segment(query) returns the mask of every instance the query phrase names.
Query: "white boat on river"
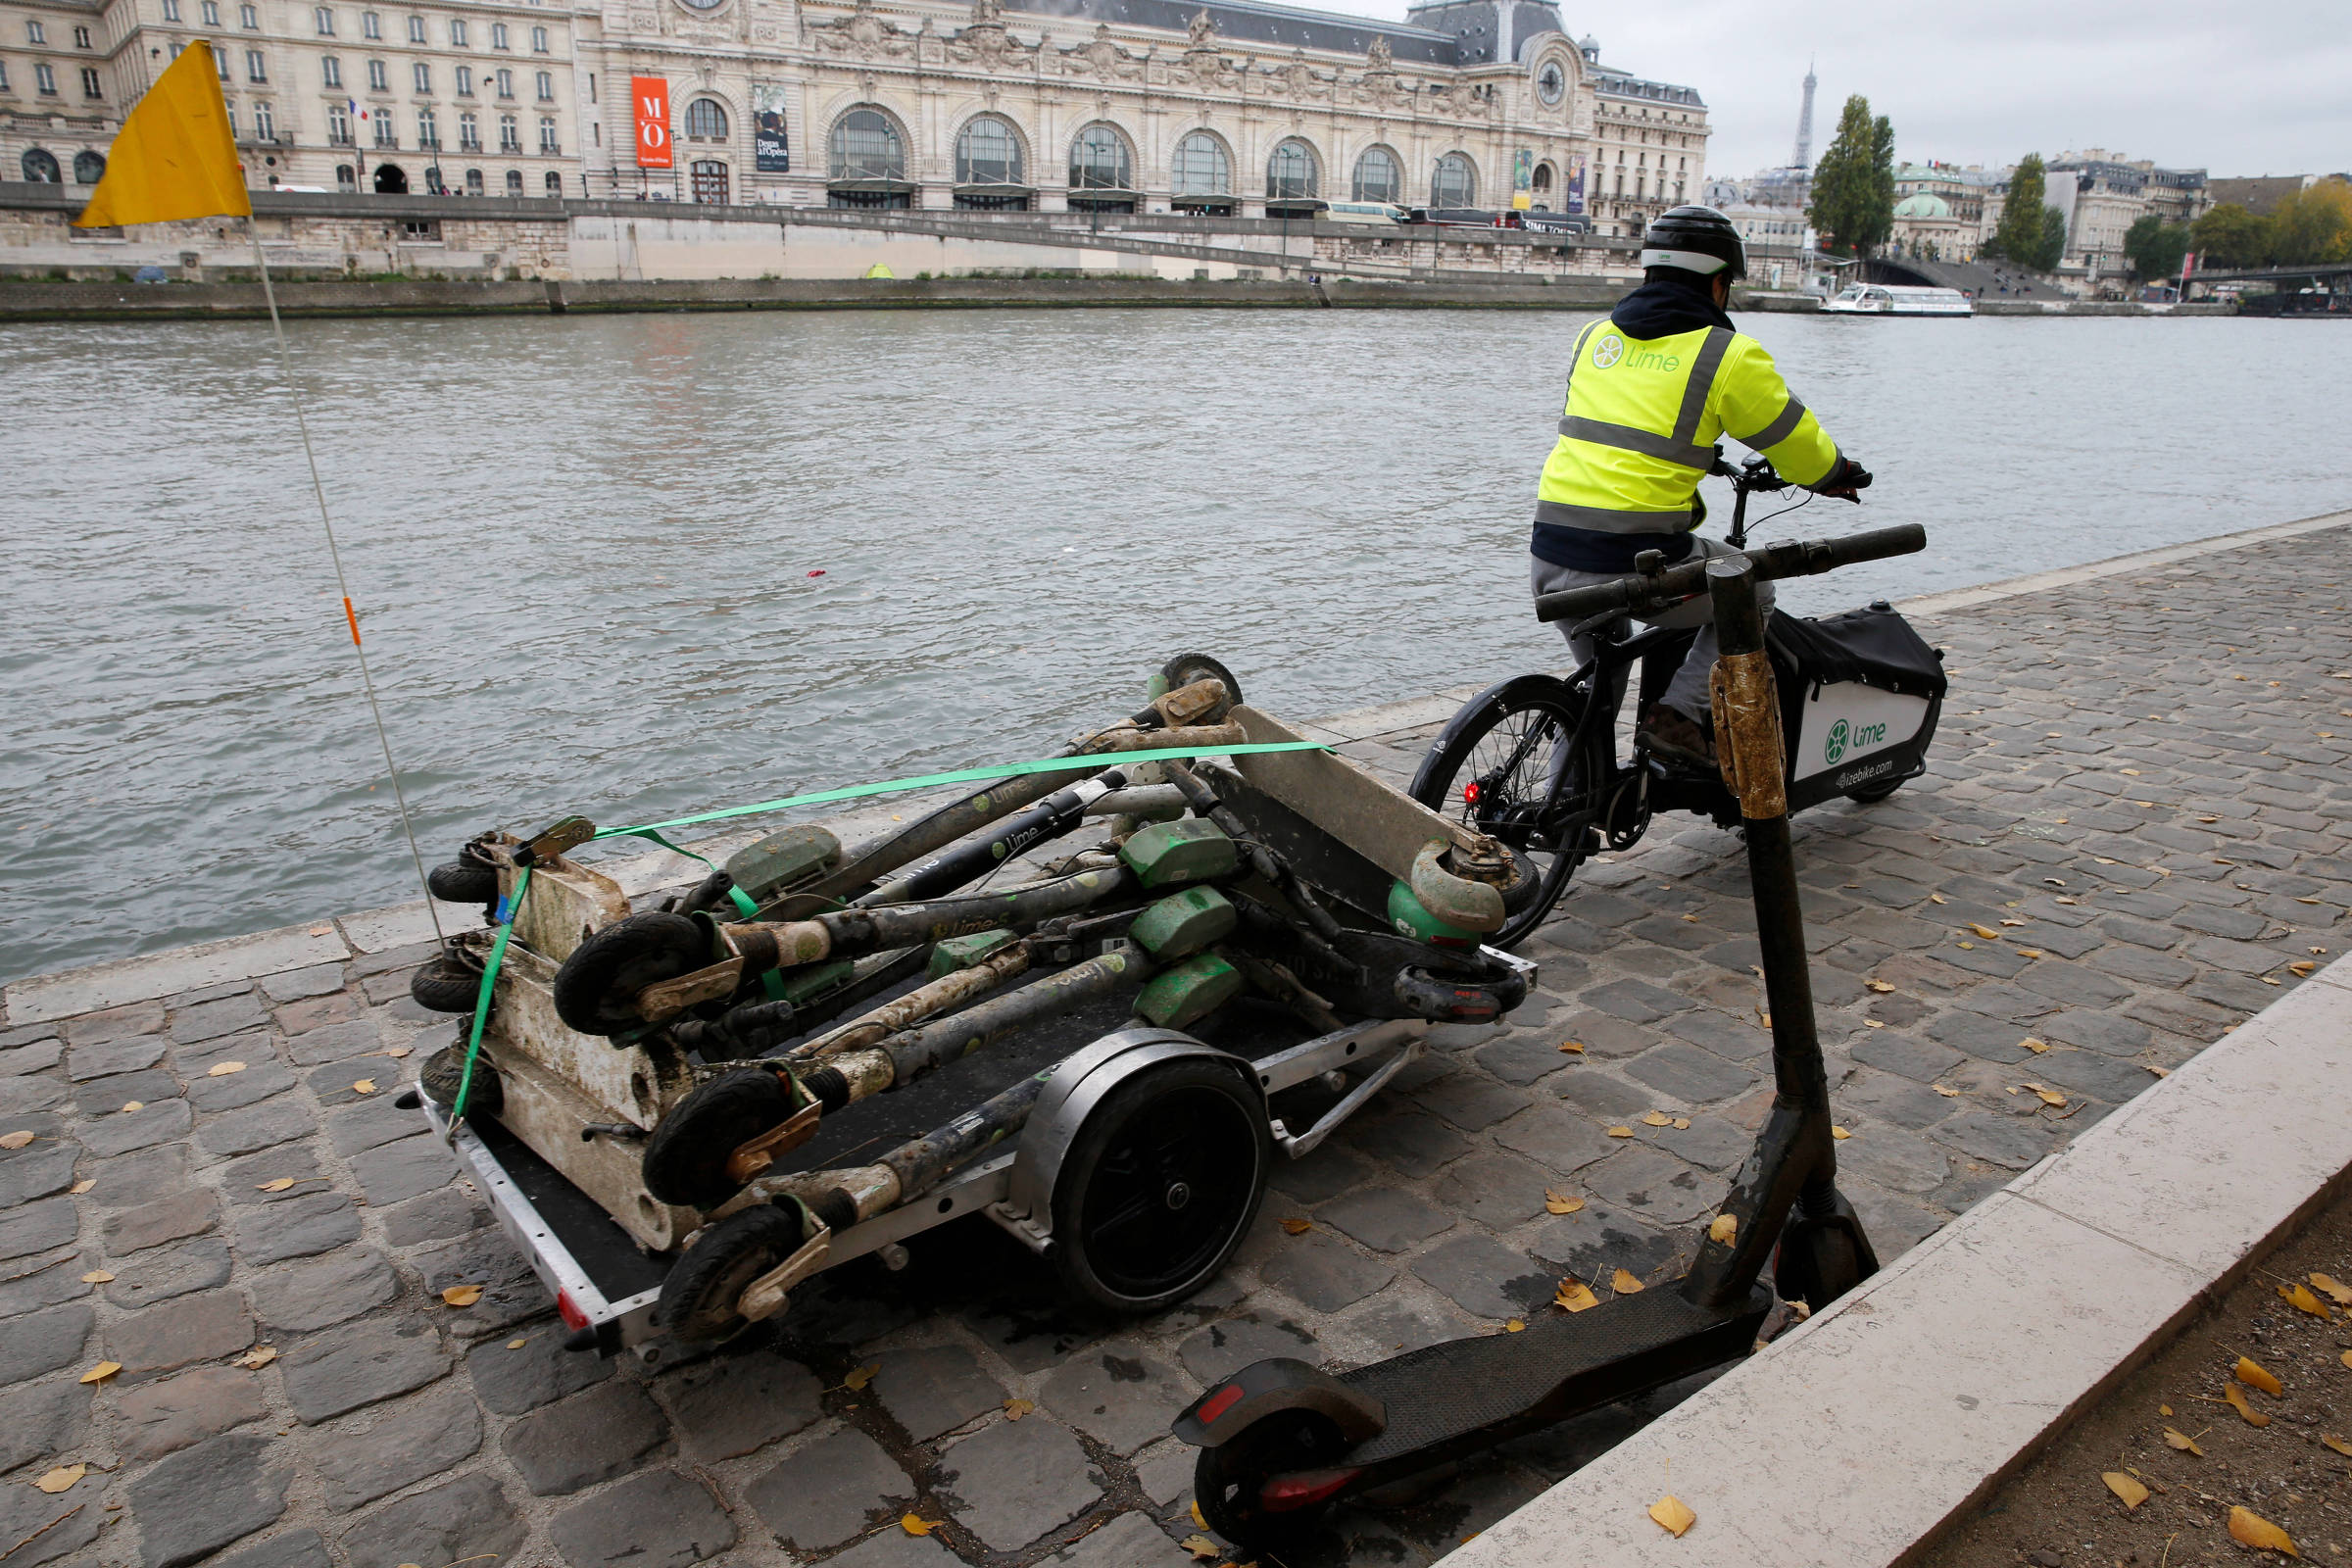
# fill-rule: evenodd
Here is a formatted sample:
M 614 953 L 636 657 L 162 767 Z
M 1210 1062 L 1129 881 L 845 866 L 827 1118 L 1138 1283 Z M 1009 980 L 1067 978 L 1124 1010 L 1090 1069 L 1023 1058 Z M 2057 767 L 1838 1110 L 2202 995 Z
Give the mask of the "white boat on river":
M 1908 317 L 1973 317 L 1973 303 L 1965 293 L 1953 288 L 1853 283 L 1820 307 L 1827 314 L 1875 315 Z

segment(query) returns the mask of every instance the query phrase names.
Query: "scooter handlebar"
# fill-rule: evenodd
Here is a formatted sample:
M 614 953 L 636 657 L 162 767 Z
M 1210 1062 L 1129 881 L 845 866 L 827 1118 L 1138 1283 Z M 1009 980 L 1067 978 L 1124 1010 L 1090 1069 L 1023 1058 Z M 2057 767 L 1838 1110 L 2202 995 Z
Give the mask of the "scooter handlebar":
M 1706 591 L 1706 558 L 1698 558 L 1649 576 L 1633 575 L 1587 587 L 1543 595 L 1536 600 L 1537 618 L 1544 621 L 1580 621 L 1617 612 L 1642 612 L 1666 609 Z M 1746 551 L 1760 581 L 1825 572 L 1855 564 L 1919 552 L 1925 549 L 1926 535 L 1923 525 L 1905 524 L 1863 531 L 1838 538 L 1778 542 Z

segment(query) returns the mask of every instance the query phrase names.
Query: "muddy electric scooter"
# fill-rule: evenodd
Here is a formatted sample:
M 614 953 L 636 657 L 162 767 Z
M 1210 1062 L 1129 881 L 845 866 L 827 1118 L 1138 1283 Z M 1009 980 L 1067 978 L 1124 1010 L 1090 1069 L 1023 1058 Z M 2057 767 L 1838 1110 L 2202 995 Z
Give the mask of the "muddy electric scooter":
M 1758 565 L 1734 555 L 1699 565 L 1714 605 L 1722 654 L 1714 673 L 1714 707 L 1726 787 L 1736 800 L 1745 836 L 1772 1024 L 1776 1096 L 1768 1117 L 1686 1277 L 1673 1286 L 1614 1297 L 1583 1311 L 1530 1320 L 1524 1332 L 1451 1341 L 1333 1376 L 1296 1359 L 1259 1360 L 1212 1387 L 1173 1421 L 1177 1437 L 1199 1447 L 1195 1497 L 1207 1526 L 1246 1551 L 1270 1548 L 1308 1530 L 1325 1509 L 1540 1428 L 1747 1354 L 1777 1292 L 1818 1309 L 1876 1271 L 1876 1257 L 1849 1203 L 1838 1194 L 1828 1090 L 1815 1024 L 1789 835 L 1780 706 L 1753 590 Z M 1556 614 L 1595 615 L 1662 590 L 1659 579 L 1637 578 L 1556 596 Z M 1768 1260 L 1775 1261 L 1773 1288 L 1758 1283 Z
M 1497 948 L 1511 948 L 1545 919 L 1585 858 L 1638 844 L 1657 810 L 1690 810 L 1729 828 L 1740 821 L 1739 806 L 1716 775 L 1636 744 L 1630 760 L 1617 753 L 1619 710 L 1633 671 L 1640 670 L 1638 708 L 1645 709 L 1660 697 L 1696 636 L 1694 629 L 1628 628 L 1630 616 L 1664 611 L 1703 591 L 1703 559 L 1664 568 L 1644 557 L 1621 583 L 1538 598 L 1539 619 L 1572 622 L 1576 639 L 1592 639 L 1592 657 L 1567 679 L 1532 673 L 1501 682 L 1466 703 L 1433 744 L 1408 791 L 1424 805 L 1508 845 L 1540 890 L 1492 939 Z M 1788 798 L 1791 811 L 1838 799 L 1881 801 L 1924 770 L 1946 684 L 1938 657 L 1890 606 L 1878 604 L 1818 621 L 1775 612 L 1767 618 L 1766 645 L 1778 669 L 1788 759 Z M 1759 581 L 1815 573 L 1925 548 L 1924 529 L 1912 525 L 1864 531 L 1844 538 L 1771 544 L 1749 552 Z M 1737 504 L 1728 543 L 1743 549 L 1749 496 L 1788 488 L 1763 459 L 1753 457 L 1737 469 L 1719 461 L 1716 473 L 1732 478 Z

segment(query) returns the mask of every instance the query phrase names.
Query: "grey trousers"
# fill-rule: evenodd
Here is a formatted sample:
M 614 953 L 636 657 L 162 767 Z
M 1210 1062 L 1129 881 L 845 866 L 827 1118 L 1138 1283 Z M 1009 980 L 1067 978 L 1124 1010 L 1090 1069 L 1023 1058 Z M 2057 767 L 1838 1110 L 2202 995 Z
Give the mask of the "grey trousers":
M 1703 628 L 1663 695 L 1662 702 L 1705 727 L 1710 718 L 1709 673 L 1718 654 L 1710 601 L 1703 595 L 1653 617 L 1642 617 L 1648 625 L 1678 629 L 1695 626 Z M 1535 596 L 1608 582 L 1627 574 L 1587 571 L 1556 565 L 1531 556 L 1532 590 Z M 1560 631 L 1568 637 L 1571 653 L 1580 664 L 1593 655 L 1592 639 L 1573 637 L 1573 623 L 1559 622 Z M 1699 553 L 1684 561 L 1733 554 L 1731 547 L 1713 538 L 1693 536 Z M 1773 584 L 1759 581 L 1755 590 L 1760 613 L 1768 615 L 1773 606 Z M 1612 694 L 1621 702 L 1622 692 Z

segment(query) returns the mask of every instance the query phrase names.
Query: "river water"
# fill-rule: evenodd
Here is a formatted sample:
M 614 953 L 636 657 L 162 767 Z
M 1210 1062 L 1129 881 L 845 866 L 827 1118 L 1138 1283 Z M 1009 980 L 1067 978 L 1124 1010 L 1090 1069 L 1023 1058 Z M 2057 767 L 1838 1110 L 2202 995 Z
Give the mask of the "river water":
M 1552 441 L 1564 354 L 1586 317 L 1544 313 L 1165 310 L 742 315 L 302 322 L 289 328 L 320 465 L 411 802 L 436 858 L 480 826 L 531 826 L 568 809 L 618 824 L 883 776 L 1048 754 L 1068 730 L 1129 710 L 1152 667 L 1180 649 L 1220 656 L 1262 707 L 1303 717 L 1559 662 L 1558 635 L 1528 615 L 1524 541 L 1535 474 Z M 0 529 L 9 568 L 0 641 L 0 980 L 414 897 L 292 420 L 263 324 L 0 325 Z M 1819 501 L 1756 537 L 1921 521 L 1930 552 L 1796 585 L 1784 602 L 1807 611 L 1969 584 L 2352 506 L 2352 464 L 2324 412 L 2352 404 L 2352 342 L 2330 323 L 2220 319 L 1881 321 L 1748 318 L 1832 432 L 1879 475 L 1865 508 Z

